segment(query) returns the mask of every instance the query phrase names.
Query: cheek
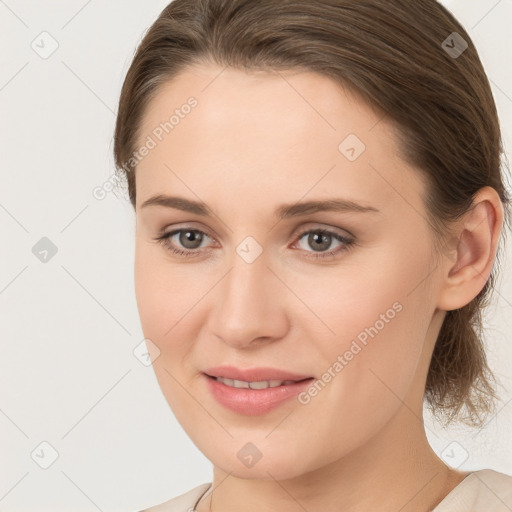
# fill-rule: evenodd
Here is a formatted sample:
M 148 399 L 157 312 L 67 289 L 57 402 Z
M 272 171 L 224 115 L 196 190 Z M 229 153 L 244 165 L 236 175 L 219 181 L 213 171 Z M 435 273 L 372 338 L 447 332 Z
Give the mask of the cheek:
M 383 253 L 369 265 L 350 268 L 340 266 L 340 270 L 331 267 L 324 275 L 318 274 L 312 287 L 311 276 L 295 276 L 297 295 L 304 297 L 310 310 L 316 315 L 309 313 L 300 320 L 303 331 L 309 331 L 308 338 L 315 340 L 314 355 L 317 361 L 317 371 L 334 373 L 333 384 L 326 385 L 332 390 L 325 394 L 325 399 L 334 403 L 349 403 L 360 409 L 382 408 L 383 400 L 398 401 L 394 393 L 403 399 L 416 374 L 422 353 L 432 313 L 426 279 L 429 263 L 421 254 L 402 256 L 396 249 L 386 257 Z M 323 373 L 327 381 L 330 376 Z
M 176 329 L 187 322 L 187 313 L 205 292 L 205 284 L 191 278 L 190 267 L 182 268 L 166 259 L 164 250 L 158 246 L 147 247 L 147 243 L 138 242 L 135 251 L 134 274 L 135 291 L 138 310 L 144 334 L 148 337 L 155 336 L 155 342 L 162 344 L 164 340 L 170 337 L 175 338 L 174 333 Z
M 176 371 L 181 367 L 172 365 L 173 361 L 184 359 L 185 344 L 179 343 L 180 339 L 188 339 L 180 334 L 184 326 L 179 320 L 185 313 L 184 307 L 188 301 L 184 298 L 179 278 L 169 276 L 169 270 L 166 266 L 159 263 L 155 249 L 142 247 L 137 247 L 135 255 L 134 278 L 136 299 L 141 326 L 145 338 L 150 340 L 158 348 L 159 354 L 152 362 L 153 370 L 161 388 L 172 409 L 175 407 L 174 401 L 179 392 L 175 379 L 182 380 Z
M 145 338 L 149 339 L 157 346 L 160 353 L 153 363 L 153 369 L 162 390 L 171 408 L 179 410 L 180 404 L 190 402 L 190 397 L 183 389 L 182 385 L 195 371 L 193 354 L 194 346 L 191 340 L 198 339 L 203 322 L 197 320 L 205 314 L 203 308 L 206 302 L 201 300 L 215 283 L 207 273 L 191 272 L 192 266 L 170 262 L 160 247 L 152 247 L 143 242 L 136 246 L 134 270 L 135 293 L 141 325 Z
M 357 339 L 364 344 L 365 340 L 376 338 L 389 338 L 389 342 L 398 344 L 404 336 L 396 336 L 404 326 L 413 324 L 428 314 L 428 310 L 422 302 L 421 291 L 411 293 L 420 280 L 421 270 L 407 271 L 399 264 L 381 260 L 369 266 L 361 267 L 356 266 L 324 269 L 313 276 L 297 273 L 284 279 L 294 283 L 294 292 L 307 306 L 308 311 L 302 312 L 302 306 L 298 303 L 292 320 L 301 323 L 304 329 L 314 325 L 317 339 L 321 336 L 326 347 L 331 347 L 335 352 L 347 347 L 353 339 Z
M 171 274 L 169 262 L 161 262 L 162 258 L 157 249 L 140 244 L 135 249 L 134 278 L 136 299 L 143 335 L 158 347 L 159 353 L 152 363 L 153 370 L 163 394 L 169 405 L 179 418 L 190 413 L 186 409 L 181 413 L 181 408 L 190 401 L 190 397 L 186 394 L 180 384 L 184 380 L 182 375 L 190 345 L 184 341 L 190 339 L 190 333 L 185 333 L 187 326 L 187 318 L 186 313 L 190 308 L 192 303 L 187 297 L 193 294 L 186 286 L 187 280 L 180 277 L 179 272 L 175 271 Z
M 162 296 L 164 279 L 159 268 L 150 257 L 149 251 L 142 249 L 141 244 L 137 243 L 135 254 L 134 273 L 134 280 L 136 300 L 142 327 L 145 337 L 152 339 L 159 338 L 163 330 L 163 325 L 164 312 L 167 308 L 166 299 L 164 301 Z

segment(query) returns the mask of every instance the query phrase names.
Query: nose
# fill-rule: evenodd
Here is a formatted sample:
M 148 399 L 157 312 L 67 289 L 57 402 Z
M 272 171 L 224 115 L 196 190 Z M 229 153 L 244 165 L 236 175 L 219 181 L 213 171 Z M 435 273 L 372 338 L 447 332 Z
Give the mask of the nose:
M 218 287 L 215 299 L 216 304 L 210 311 L 209 325 L 213 335 L 221 339 L 224 343 L 239 349 L 259 346 L 264 342 L 269 343 L 283 337 L 289 327 L 289 320 L 286 309 L 287 300 L 286 296 L 287 290 L 275 273 L 268 265 L 268 261 L 262 255 L 250 264 L 245 261 L 237 255 L 233 260 L 233 265 Z

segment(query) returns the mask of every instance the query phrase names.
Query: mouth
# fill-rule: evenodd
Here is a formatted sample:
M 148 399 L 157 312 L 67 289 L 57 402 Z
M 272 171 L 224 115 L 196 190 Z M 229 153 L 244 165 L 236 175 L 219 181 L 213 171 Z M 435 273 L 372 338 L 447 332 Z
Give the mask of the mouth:
M 211 377 L 237 381 L 253 383 L 262 382 L 273 382 L 277 381 L 281 382 L 292 381 L 296 382 L 313 377 L 309 375 L 294 373 L 287 370 L 280 369 L 269 367 L 240 368 L 227 365 L 208 368 L 204 373 Z
M 291 372 L 269 368 L 242 369 L 224 366 L 210 369 L 203 373 L 210 395 L 223 407 L 238 414 L 253 416 L 266 413 L 280 406 L 299 393 L 313 381 L 314 377 L 290 373 Z
M 248 381 L 218 377 L 211 376 L 207 375 L 211 378 L 214 379 L 218 382 L 220 382 L 227 386 L 239 389 L 255 389 L 259 390 L 263 389 L 296 384 L 297 382 L 301 382 L 304 380 L 310 380 L 309 378 L 296 381 L 297 380 L 272 380 L 252 381 Z

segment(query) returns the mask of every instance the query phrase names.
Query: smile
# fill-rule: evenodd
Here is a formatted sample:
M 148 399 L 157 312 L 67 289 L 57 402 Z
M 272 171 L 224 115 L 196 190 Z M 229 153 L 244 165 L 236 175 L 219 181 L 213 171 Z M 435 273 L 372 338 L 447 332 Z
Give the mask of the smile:
M 261 389 L 272 388 L 280 386 L 285 385 L 295 384 L 296 381 L 290 380 L 278 380 L 256 381 L 246 381 L 226 378 L 220 377 L 215 377 L 215 380 L 224 384 L 227 386 L 240 389 Z
M 209 375 L 204 373 L 203 377 L 206 385 L 206 392 L 220 405 L 231 412 L 248 416 L 255 416 L 265 414 L 289 401 L 309 386 L 314 378 L 299 378 L 299 380 L 279 379 L 260 380 L 261 376 L 256 380 L 245 380 Z

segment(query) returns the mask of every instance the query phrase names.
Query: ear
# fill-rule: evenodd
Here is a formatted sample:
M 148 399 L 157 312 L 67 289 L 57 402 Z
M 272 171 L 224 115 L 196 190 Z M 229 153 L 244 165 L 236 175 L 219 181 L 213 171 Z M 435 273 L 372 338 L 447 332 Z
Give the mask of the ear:
M 443 259 L 445 270 L 442 276 L 442 280 L 437 309 L 448 311 L 461 308 L 473 300 L 483 288 L 490 276 L 495 258 L 503 222 L 503 205 L 497 192 L 492 187 L 484 187 L 477 192 L 470 210 L 457 222 L 455 242 L 456 256 L 451 258 L 446 254 Z

